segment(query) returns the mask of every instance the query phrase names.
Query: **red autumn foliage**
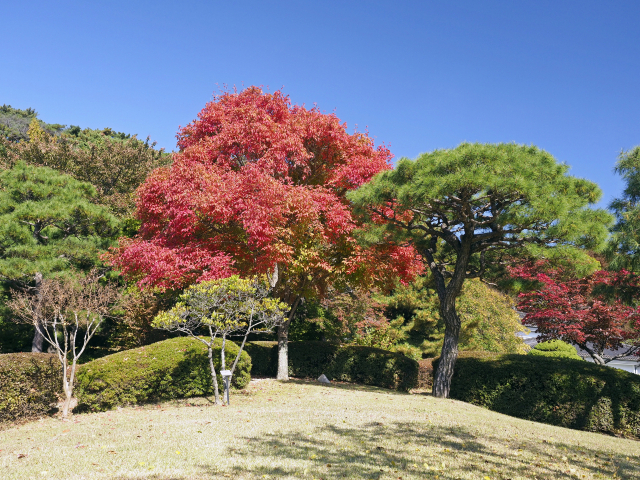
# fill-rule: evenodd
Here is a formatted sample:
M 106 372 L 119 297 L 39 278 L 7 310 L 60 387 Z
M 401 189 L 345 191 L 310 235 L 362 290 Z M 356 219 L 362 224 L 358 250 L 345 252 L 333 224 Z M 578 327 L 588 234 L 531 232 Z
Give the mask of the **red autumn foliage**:
M 640 309 L 622 303 L 620 298 L 638 290 L 640 279 L 638 275 L 625 271 L 616 272 L 598 271 L 587 277 L 579 279 L 558 280 L 563 276 L 561 272 L 552 270 L 545 273 L 540 272 L 541 265 L 529 265 L 512 269 L 512 274 L 526 280 L 539 282 L 540 288 L 527 293 L 521 293 L 518 308 L 526 313 L 522 323 L 537 328 L 540 340 L 559 339 L 578 346 L 589 353 L 595 363 L 604 364 L 614 359 L 633 354 L 640 354 Z M 604 349 L 619 350 L 612 358 L 603 358 Z
M 411 246 L 380 245 L 365 249 L 356 244 L 354 233 L 359 225 L 344 194 L 370 180 L 376 173 L 390 168 L 391 153 L 383 146 L 375 148 L 371 139 L 364 133 L 347 134 L 346 127 L 335 115 L 294 105 L 279 91 L 269 94 L 254 86 L 238 93 L 223 93 L 205 106 L 196 120 L 180 130 L 177 137 L 180 150 L 171 166 L 156 170 L 138 190 L 137 216 L 143 224 L 137 237 L 123 240 L 106 258 L 141 286 L 177 289 L 199 281 L 226 277 L 235 273 L 246 275 L 270 272 L 278 264 L 281 286 L 280 296 L 287 301 L 310 292 L 322 294 L 332 279 L 351 277 L 379 283 L 396 277 L 411 278 L 421 267 Z

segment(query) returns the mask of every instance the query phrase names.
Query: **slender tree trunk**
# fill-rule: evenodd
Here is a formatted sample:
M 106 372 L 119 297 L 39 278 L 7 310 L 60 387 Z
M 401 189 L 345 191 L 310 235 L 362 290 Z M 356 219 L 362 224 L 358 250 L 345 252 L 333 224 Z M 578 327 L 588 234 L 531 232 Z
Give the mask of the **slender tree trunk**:
M 217 377 L 213 361 L 213 355 L 212 344 L 208 346 L 208 356 L 211 374 L 212 376 L 212 382 L 214 389 L 214 404 L 219 406 L 220 402 L 219 395 L 219 390 L 218 386 Z
M 445 324 L 445 335 L 439 363 L 434 380 L 432 392 L 433 396 L 443 398 L 448 398 L 454 369 L 458 354 L 458 344 L 461 325 L 461 321 L 455 309 L 455 297 L 452 302 L 448 301 L 442 302 L 440 308 L 440 314 Z
M 72 391 L 73 387 L 72 385 L 72 381 L 69 376 L 69 367 L 66 354 L 67 353 L 65 348 L 64 356 L 61 357 L 62 361 L 63 379 L 63 391 L 65 395 L 65 399 L 63 403 L 62 414 L 62 419 L 66 419 L 68 415 L 72 398 Z
M 43 352 L 44 342 L 44 337 L 38 328 L 36 326 L 34 336 L 32 342 L 32 352 L 41 353 Z M 35 283 L 35 296 L 39 298 L 41 295 L 41 286 L 43 277 L 41 273 L 37 272 L 34 277 Z M 40 321 L 36 318 L 36 322 Z M 40 327 L 44 329 L 44 326 Z
M 289 380 L 288 369 L 288 334 L 290 325 L 300 301 L 300 297 L 298 296 L 291 307 L 287 320 L 280 326 L 279 326 L 277 331 L 278 335 L 278 366 L 276 380 Z
M 598 352 L 593 348 L 591 348 L 585 344 L 579 344 L 578 346 L 584 350 L 590 355 L 596 365 L 606 365 L 607 361 L 603 358 L 602 354 Z
M 73 390 L 73 386 L 65 378 L 64 386 L 65 400 L 63 404 L 62 417 L 63 419 L 67 418 L 69 412 L 70 406 L 72 399 Z
M 75 355 L 75 339 L 74 342 L 74 356 L 68 377 L 67 376 L 67 371 L 65 368 L 65 381 L 64 390 L 66 397 L 63 406 L 62 418 L 66 418 L 68 414 L 70 409 L 70 405 L 73 397 L 73 393 L 75 380 L 75 375 L 77 367 L 77 358 Z
M 221 358 L 221 370 L 226 370 L 226 359 L 225 355 L 226 339 L 226 334 L 223 334 L 222 339 Z

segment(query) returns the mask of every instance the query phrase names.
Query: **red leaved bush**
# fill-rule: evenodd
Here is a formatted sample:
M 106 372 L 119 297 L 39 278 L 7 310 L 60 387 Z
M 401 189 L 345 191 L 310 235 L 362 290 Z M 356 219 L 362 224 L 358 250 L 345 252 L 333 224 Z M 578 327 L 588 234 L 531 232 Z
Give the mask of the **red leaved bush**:
M 624 304 L 620 299 L 621 295 L 627 296 L 631 290 L 639 291 L 640 279 L 638 275 L 624 271 L 616 272 L 598 271 L 584 278 L 559 280 L 562 276 L 558 271 L 540 272 L 540 265 L 528 265 L 512 269 L 512 274 L 526 280 L 538 281 L 541 287 L 529 293 L 521 293 L 518 308 L 527 314 L 522 320 L 525 325 L 536 327 L 541 340 L 559 339 L 578 346 L 589 353 L 596 363 L 603 364 L 623 356 L 640 353 L 640 312 L 637 308 Z M 604 349 L 619 350 L 612 358 L 603 358 Z
M 223 93 L 205 106 L 196 120 L 178 132 L 179 149 L 171 166 L 156 170 L 138 190 L 137 215 L 142 224 L 139 236 L 124 241 L 107 255 L 108 260 L 130 278 L 138 279 L 139 284 L 174 289 L 205 280 L 226 277 L 234 273 L 245 275 L 269 272 L 278 264 L 280 279 L 279 295 L 291 304 L 295 298 L 310 293 L 323 294 L 330 282 L 338 278 L 350 278 L 373 283 L 389 282 L 396 277 L 411 278 L 421 267 L 411 247 L 386 244 L 363 248 L 356 243 L 354 232 L 359 225 L 344 194 L 370 180 L 376 173 L 390 168 L 391 153 L 384 147 L 374 148 L 373 141 L 364 133 L 347 134 L 346 127 L 335 115 L 291 105 L 289 98 L 278 91 L 272 94 L 263 93 L 260 88 L 251 87 L 239 93 Z

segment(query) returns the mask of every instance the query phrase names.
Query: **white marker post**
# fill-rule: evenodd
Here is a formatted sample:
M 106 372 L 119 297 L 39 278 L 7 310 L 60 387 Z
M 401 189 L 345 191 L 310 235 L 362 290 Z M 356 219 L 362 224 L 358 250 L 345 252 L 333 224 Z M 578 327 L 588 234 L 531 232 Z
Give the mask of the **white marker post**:
M 230 384 L 232 373 L 230 370 L 222 370 L 221 372 L 222 380 L 223 378 L 224 390 L 225 403 L 228 407 L 229 403 L 229 394 Z

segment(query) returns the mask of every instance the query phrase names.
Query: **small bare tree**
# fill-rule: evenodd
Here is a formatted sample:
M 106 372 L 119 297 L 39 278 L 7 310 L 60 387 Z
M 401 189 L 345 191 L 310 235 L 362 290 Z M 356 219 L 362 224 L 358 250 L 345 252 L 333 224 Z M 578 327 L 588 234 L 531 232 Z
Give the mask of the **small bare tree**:
M 220 403 L 218 384 L 213 359 L 213 348 L 216 337 L 222 337 L 221 362 L 221 369 L 226 370 L 225 349 L 227 336 L 234 334 L 243 335 L 242 343 L 230 370 L 233 375 L 249 334 L 256 331 L 268 331 L 282 323 L 285 313 L 290 307 L 276 299 L 267 297 L 271 289 L 258 278 L 242 279 L 235 275 L 228 278 L 203 282 L 192 286 L 185 290 L 175 307 L 158 315 L 154 320 L 153 326 L 171 331 L 184 333 L 207 345 L 216 405 Z M 208 337 L 202 337 L 197 334 L 202 331 L 208 332 Z
M 74 279 L 51 279 L 43 280 L 37 295 L 16 291 L 12 292 L 12 299 L 8 304 L 16 316 L 16 321 L 33 325 L 38 333 L 52 346 L 62 366 L 65 400 L 63 404 L 62 417 L 67 418 L 71 402 L 78 360 L 85 350 L 88 343 L 119 298 L 119 293 L 113 285 L 101 285 L 98 273 L 93 271 L 85 277 Z

